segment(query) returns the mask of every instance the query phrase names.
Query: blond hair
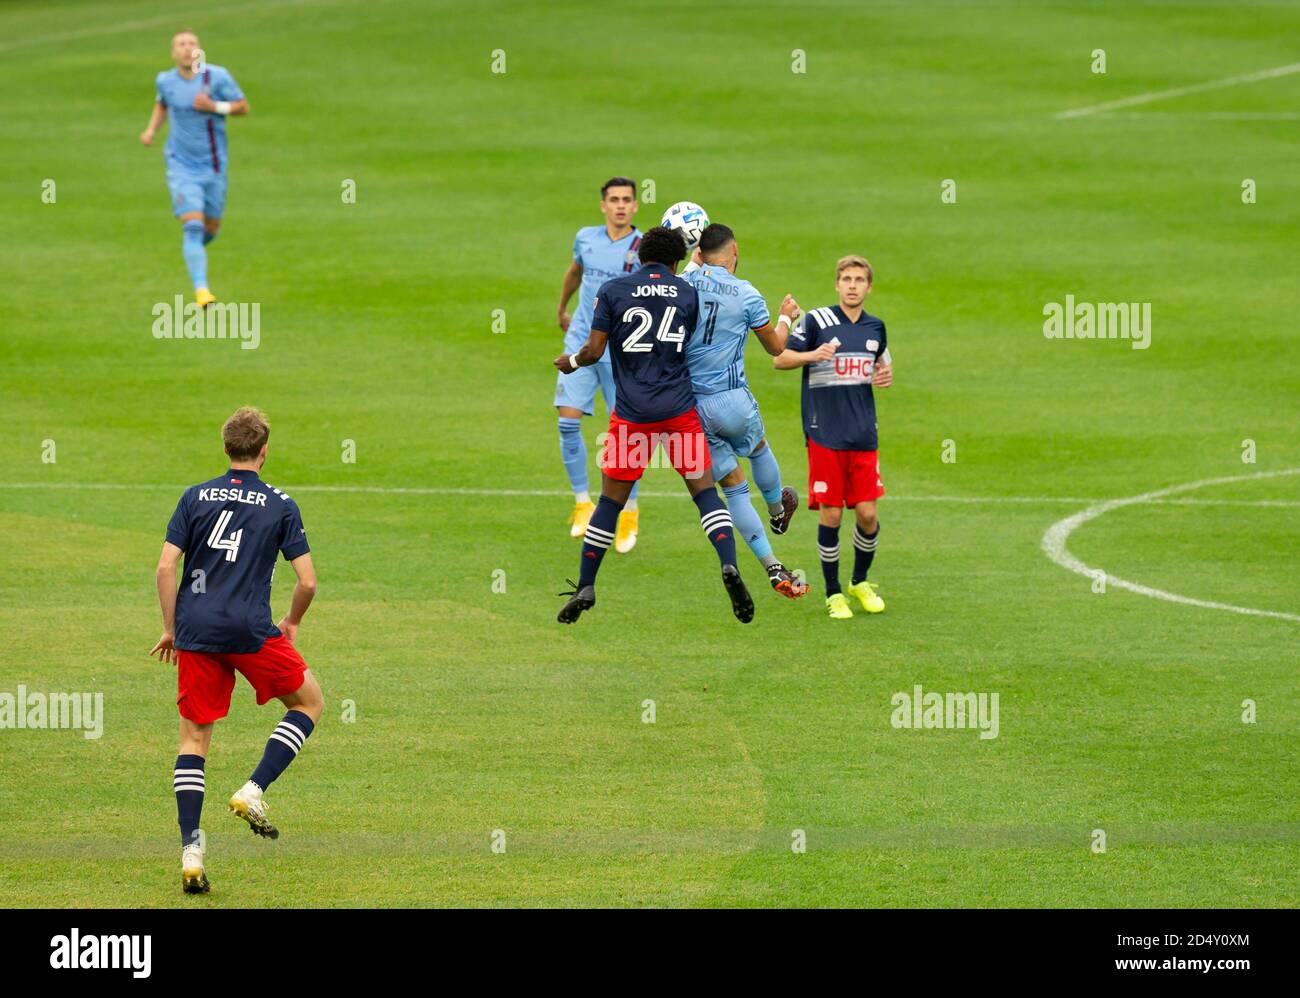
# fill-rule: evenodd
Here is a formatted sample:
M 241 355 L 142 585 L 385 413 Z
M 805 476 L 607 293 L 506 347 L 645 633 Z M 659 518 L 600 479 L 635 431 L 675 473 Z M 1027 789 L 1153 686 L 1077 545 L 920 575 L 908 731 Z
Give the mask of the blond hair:
M 238 409 L 223 425 L 222 436 L 225 451 L 233 460 L 252 460 L 258 456 L 269 437 L 269 425 L 264 414 L 260 409 L 248 405 Z
M 855 268 L 861 268 L 865 270 L 869 286 L 873 283 L 873 270 L 867 259 L 858 255 L 847 255 L 838 260 L 836 266 L 836 281 L 846 269 Z

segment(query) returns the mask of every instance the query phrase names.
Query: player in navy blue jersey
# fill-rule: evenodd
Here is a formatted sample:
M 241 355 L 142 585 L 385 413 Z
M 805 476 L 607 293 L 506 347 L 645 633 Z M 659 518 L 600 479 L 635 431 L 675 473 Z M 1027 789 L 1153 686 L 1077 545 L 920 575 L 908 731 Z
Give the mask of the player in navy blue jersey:
M 267 819 L 263 792 L 289 766 L 320 719 L 323 707 L 322 691 L 294 646 L 299 625 L 316 592 L 316 576 L 297 504 L 281 490 L 262 481 L 259 473 L 267 457 L 268 425 L 261 411 L 245 406 L 223 425 L 223 443 L 231 464 L 227 473 L 185 490 L 168 525 L 155 579 L 165 627 L 151 654 L 177 666 L 181 745 L 174 769 L 174 784 L 182 842 L 182 887 L 187 894 L 209 892 L 204 865 L 205 843 L 199 824 L 205 789 L 204 769 L 215 721 L 228 713 L 237 671 L 253 686 L 259 706 L 276 697 L 289 709 L 267 741 L 262 759 L 244 786 L 230 798 L 229 808 L 258 835 L 276 839 L 278 832 Z M 291 563 L 297 578 L 289 613 L 275 626 L 270 609 L 271 584 L 278 554 Z M 184 556 L 184 576 L 177 590 L 177 567 Z
M 605 219 L 604 224 L 579 229 L 573 244 L 572 261 L 564 275 L 557 317 L 559 327 L 565 331 L 564 348 L 567 353 L 576 352 L 588 340 L 596 295 L 603 283 L 639 268 L 638 250 L 642 236 L 632 222 L 639 204 L 633 179 L 616 175 L 601 186 L 600 210 Z M 588 492 L 587 448 L 581 432 L 581 417 L 593 414 L 597 387 L 601 391 L 608 411 L 612 413 L 616 406 L 616 390 L 608 353 L 597 362 L 567 376 L 558 374 L 554 402 L 557 410 L 562 459 L 574 496 L 574 507 L 569 517 L 570 537 L 582 538 L 595 507 Z M 636 544 L 640 527 L 635 486 L 618 522 L 614 547 L 618 553 L 628 553 Z M 576 290 L 578 294 L 577 310 L 571 317 L 567 307 Z
M 873 272 L 866 258 L 848 255 L 836 263 L 838 305 L 813 309 L 806 314 L 801 327 L 791 331 L 788 347 L 773 360 L 776 369 L 802 369 L 802 414 L 809 459 L 809 508 L 819 510 L 818 548 L 827 592 L 826 605 L 831 619 L 846 619 L 854 616 L 838 581 L 839 535 L 843 506 L 853 509 L 856 521 L 854 534 L 855 560 L 849 592 L 868 613 L 881 613 L 886 607 L 867 576 L 875 554 L 879 528 L 876 502 L 885 492 L 879 473 L 877 425 L 873 386 L 881 389 L 893 383 L 892 364 L 884 321 L 863 311 L 863 304 L 872 287 Z
M 660 446 L 683 479 L 699 511 L 702 527 L 721 561 L 723 582 L 737 619 L 750 622 L 755 608 L 737 568 L 733 521 L 714 484 L 707 442 L 698 415 L 684 349 L 699 322 L 699 299 L 695 288 L 674 274 L 686 251 L 686 244 L 679 232 L 658 226 L 646 232 L 639 250 L 641 265 L 633 274 L 605 283 L 598 292 L 589 337 L 579 351 L 555 358 L 554 366 L 562 372 L 575 371 L 598 362 L 608 345 L 618 397 L 602 452 L 603 492 L 585 532 L 578 580 L 557 620 L 569 624 L 595 605 L 595 580 L 603 555 L 613 541 L 619 512 L 656 451 Z

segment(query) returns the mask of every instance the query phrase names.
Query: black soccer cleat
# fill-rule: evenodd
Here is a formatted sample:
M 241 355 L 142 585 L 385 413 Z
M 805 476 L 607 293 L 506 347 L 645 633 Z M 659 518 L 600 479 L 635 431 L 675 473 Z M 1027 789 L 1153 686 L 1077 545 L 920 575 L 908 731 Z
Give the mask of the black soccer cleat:
M 806 582 L 802 581 L 798 576 L 788 570 L 781 563 L 777 562 L 767 568 L 769 583 L 774 591 L 790 599 L 798 599 L 807 594 L 809 588 Z
M 748 623 L 753 619 L 755 608 L 753 602 L 737 567 L 733 565 L 727 565 L 722 567 L 722 579 L 732 604 L 733 614 L 743 623 Z
M 798 496 L 795 490 L 788 486 L 782 488 L 782 503 L 783 509 L 780 515 L 770 517 L 770 527 L 775 534 L 783 534 L 788 530 L 789 524 L 799 504 Z
M 580 586 L 572 580 L 565 581 L 575 588 L 557 595 L 569 597 L 557 616 L 557 621 L 566 624 L 575 622 L 583 612 L 594 607 L 596 601 L 594 585 Z

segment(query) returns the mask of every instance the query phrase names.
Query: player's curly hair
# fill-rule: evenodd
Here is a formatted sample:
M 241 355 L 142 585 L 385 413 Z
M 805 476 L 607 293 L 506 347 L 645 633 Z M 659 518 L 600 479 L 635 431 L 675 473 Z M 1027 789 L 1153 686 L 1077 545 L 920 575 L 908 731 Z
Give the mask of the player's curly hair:
M 660 226 L 648 230 L 642 238 L 638 251 L 642 264 L 658 263 L 673 268 L 686 257 L 686 246 L 685 239 L 679 231 Z
M 269 439 L 269 425 L 263 412 L 255 407 L 245 406 L 237 410 L 223 425 L 222 435 L 225 452 L 234 460 L 254 460 Z

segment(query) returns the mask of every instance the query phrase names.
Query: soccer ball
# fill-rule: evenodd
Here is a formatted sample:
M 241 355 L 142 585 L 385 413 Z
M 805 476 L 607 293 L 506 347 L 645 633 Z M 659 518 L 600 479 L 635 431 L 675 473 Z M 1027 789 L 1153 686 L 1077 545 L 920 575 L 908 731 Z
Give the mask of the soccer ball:
M 698 246 L 702 232 L 711 223 L 704 209 L 698 205 L 685 200 L 672 205 L 664 214 L 661 223 L 664 227 L 679 231 L 685 239 L 688 254 L 693 253 Z

